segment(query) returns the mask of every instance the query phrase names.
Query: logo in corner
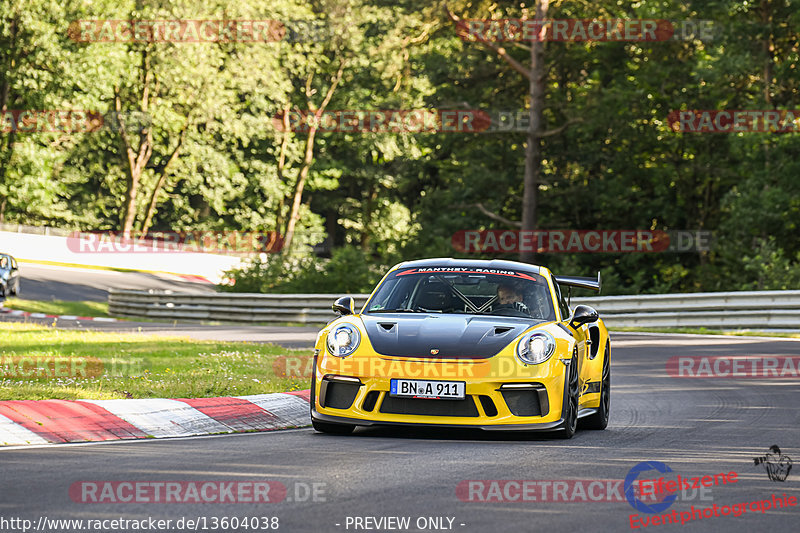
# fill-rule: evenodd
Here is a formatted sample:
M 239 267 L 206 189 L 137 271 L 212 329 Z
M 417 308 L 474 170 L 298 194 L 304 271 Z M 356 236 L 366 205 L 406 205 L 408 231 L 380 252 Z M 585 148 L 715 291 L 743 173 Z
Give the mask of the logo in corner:
M 637 497 L 635 487 L 638 478 L 641 473 L 653 470 L 662 473 L 672 472 L 671 468 L 663 462 L 655 461 L 645 461 L 638 464 L 630 469 L 624 481 L 624 490 L 625 496 L 631 506 L 639 512 L 651 514 L 656 514 L 666 510 L 674 503 L 677 498 L 677 494 L 671 494 L 658 503 L 647 504 Z
M 785 481 L 790 473 L 792 466 L 792 461 L 790 457 L 781 453 L 780 448 L 776 445 L 772 445 L 764 456 L 753 458 L 755 465 L 763 465 L 767 472 L 768 478 L 772 481 Z

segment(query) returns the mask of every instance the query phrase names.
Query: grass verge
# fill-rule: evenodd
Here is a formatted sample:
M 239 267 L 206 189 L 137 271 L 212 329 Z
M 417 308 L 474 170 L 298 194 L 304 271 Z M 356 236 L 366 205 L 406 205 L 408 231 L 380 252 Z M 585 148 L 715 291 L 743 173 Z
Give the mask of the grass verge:
M 281 371 L 288 359 L 307 361 L 311 350 L 293 350 L 269 344 L 218 342 L 146 335 L 58 329 L 29 323 L 0 323 L 0 400 L 154 398 L 211 397 L 269 393 L 304 389 L 310 387 L 310 381 L 302 377 L 286 377 Z
M 28 300 L 16 298 L 10 298 L 4 302 L 4 306 L 8 308 L 22 311 L 55 315 L 70 315 L 92 317 L 108 317 L 108 302 L 80 301 L 66 301 L 58 300 L 46 301 Z
M 615 331 L 624 332 L 641 332 L 664 333 L 694 334 L 713 335 L 742 336 L 754 336 L 784 338 L 800 338 L 800 333 L 785 332 L 763 332 L 755 330 L 718 330 L 702 328 L 653 328 L 626 327 L 622 328 L 610 328 L 612 333 Z

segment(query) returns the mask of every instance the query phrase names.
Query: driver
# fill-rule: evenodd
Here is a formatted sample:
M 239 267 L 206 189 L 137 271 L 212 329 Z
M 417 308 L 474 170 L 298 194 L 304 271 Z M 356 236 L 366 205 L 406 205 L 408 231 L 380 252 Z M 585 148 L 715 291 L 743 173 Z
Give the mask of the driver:
M 500 284 L 497 289 L 498 306 L 495 308 L 516 308 L 516 303 L 522 303 L 522 296 L 519 290 L 513 284 Z

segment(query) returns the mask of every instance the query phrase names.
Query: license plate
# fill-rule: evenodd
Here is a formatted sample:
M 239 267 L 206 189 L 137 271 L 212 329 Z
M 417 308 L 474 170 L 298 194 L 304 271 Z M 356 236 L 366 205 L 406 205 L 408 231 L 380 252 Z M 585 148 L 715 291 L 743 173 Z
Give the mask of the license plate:
M 465 382 L 436 381 L 420 380 L 391 379 L 390 386 L 390 396 L 399 397 L 411 397 L 433 399 L 465 399 Z

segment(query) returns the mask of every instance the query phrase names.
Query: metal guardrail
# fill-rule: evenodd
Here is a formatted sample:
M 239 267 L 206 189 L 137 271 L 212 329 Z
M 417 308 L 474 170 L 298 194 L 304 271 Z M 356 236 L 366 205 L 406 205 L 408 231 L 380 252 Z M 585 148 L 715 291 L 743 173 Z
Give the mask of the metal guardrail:
M 572 305 L 583 303 L 595 307 L 608 327 L 705 327 L 711 329 L 800 329 L 800 290 L 780 291 L 748 291 L 704 293 L 573 298 Z
M 109 313 L 118 316 L 176 320 L 201 320 L 260 323 L 278 323 L 295 322 L 311 324 L 325 324 L 335 317 L 331 309 L 332 303 L 342 294 L 261 294 L 239 293 L 196 294 L 176 293 L 169 291 L 157 291 L 117 290 L 113 289 L 108 292 Z M 358 309 L 366 303 L 368 295 L 353 295 Z
M 0 223 L 0 231 L 18 233 L 39 235 L 68 237 L 77 230 L 66 229 L 44 226 L 35 226 L 11 223 Z
M 792 291 L 763 291 L 596 297 L 572 299 L 572 305 L 585 304 L 596 308 L 608 327 L 704 327 L 714 329 L 800 329 L 800 290 Z M 259 294 L 237 293 L 192 294 L 157 291 L 113 290 L 109 291 L 109 310 L 112 315 L 171 320 L 203 320 L 260 323 L 278 323 L 295 322 L 309 324 L 323 324 L 334 318 L 330 305 L 342 294 Z M 353 295 L 358 310 L 363 306 L 369 294 Z

